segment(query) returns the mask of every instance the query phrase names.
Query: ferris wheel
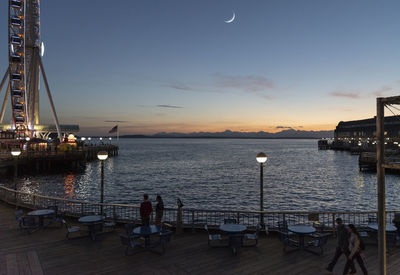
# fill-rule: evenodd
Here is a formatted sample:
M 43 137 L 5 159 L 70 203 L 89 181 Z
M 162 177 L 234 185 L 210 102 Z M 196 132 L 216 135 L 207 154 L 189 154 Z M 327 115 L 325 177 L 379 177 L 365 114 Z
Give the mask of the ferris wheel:
M 3 120 L 7 102 L 9 95 L 11 98 L 11 130 L 15 131 L 16 137 L 19 138 L 36 136 L 36 131 L 35 126 L 39 124 L 39 72 L 41 71 L 52 111 L 54 120 L 59 138 L 61 138 L 61 133 L 60 128 L 44 70 L 41 58 L 44 52 L 44 45 L 40 41 L 40 0 L 9 0 L 8 9 L 8 39 L 9 65 L 0 85 L 0 92 L 4 85 L 8 76 L 9 82 L 0 115 L 0 124 Z

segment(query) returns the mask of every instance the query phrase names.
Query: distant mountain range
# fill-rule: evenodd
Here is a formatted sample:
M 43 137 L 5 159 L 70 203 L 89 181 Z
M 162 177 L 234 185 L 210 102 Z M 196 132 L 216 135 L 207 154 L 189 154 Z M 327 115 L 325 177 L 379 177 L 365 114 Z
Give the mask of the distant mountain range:
M 304 131 L 300 130 L 288 129 L 275 133 L 271 133 L 262 131 L 258 132 L 237 132 L 226 130 L 223 132 L 205 132 L 183 133 L 173 132 L 169 133 L 163 132 L 151 135 L 124 135 L 119 137 L 124 138 L 248 138 L 271 139 L 309 139 L 332 138 L 334 137 L 333 131 Z

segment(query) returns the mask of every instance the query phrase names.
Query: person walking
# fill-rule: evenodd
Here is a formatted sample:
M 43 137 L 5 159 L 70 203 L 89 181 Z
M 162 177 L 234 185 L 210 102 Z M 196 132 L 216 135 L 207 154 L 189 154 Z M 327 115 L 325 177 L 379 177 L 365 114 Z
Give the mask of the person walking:
M 347 258 L 350 253 L 349 248 L 349 233 L 343 222 L 341 218 L 337 218 L 336 220 L 337 228 L 336 226 L 337 234 L 337 244 L 334 256 L 333 258 L 326 268 L 329 272 L 332 272 L 334 267 L 336 264 L 339 258 L 343 253 Z M 350 274 L 352 274 L 356 273 L 355 267 L 354 266 L 354 262 L 352 262 L 349 266 L 351 270 Z
M 148 226 L 150 222 L 150 216 L 152 212 L 152 205 L 150 201 L 148 199 L 148 195 L 144 193 L 143 198 L 144 199 L 140 206 L 140 214 L 142 221 L 142 225 Z
M 343 275 L 347 274 L 348 271 L 350 266 L 353 265 L 354 267 L 354 259 L 356 259 L 364 275 L 367 275 L 368 273 L 364 263 L 362 252 L 363 248 L 364 250 L 364 245 L 359 234 L 357 230 L 353 224 L 349 224 L 347 228 L 350 235 L 349 238 L 349 249 L 350 253 L 347 258 L 347 261 L 344 268 Z
M 161 226 L 161 222 L 163 215 L 164 208 L 164 204 L 162 199 L 160 195 L 157 195 L 156 200 L 157 201 L 156 208 L 155 225 L 157 226 Z

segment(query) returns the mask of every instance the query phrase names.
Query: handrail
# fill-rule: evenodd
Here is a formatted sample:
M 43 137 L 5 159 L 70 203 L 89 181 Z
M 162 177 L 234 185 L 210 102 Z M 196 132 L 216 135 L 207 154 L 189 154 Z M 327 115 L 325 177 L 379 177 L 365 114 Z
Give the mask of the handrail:
M 336 217 L 341 217 L 345 223 L 352 223 L 359 227 L 366 227 L 368 223 L 369 218 L 376 217 L 377 211 L 296 211 L 292 210 L 280 211 L 233 210 L 188 209 L 172 208 L 164 208 L 164 220 L 176 225 L 180 220 L 178 216 L 182 217 L 182 226 L 192 228 L 200 228 L 207 224 L 211 226 L 218 226 L 223 223 L 225 218 L 234 218 L 239 222 L 253 228 L 260 222 L 262 214 L 267 227 L 273 230 L 277 228 L 278 221 L 286 220 L 289 224 L 304 223 L 312 224 L 316 219 L 328 229 L 334 230 Z M 59 210 L 68 216 L 76 217 L 85 215 L 91 213 L 100 213 L 102 208 L 105 215 L 110 218 L 123 222 L 140 219 L 140 205 L 108 203 L 99 203 L 67 199 L 30 193 L 28 192 L 18 191 L 4 186 L 0 186 L 0 199 L 7 203 L 31 209 L 45 208 L 54 205 L 58 206 Z M 387 220 L 391 222 L 396 212 L 400 212 L 400 210 L 387 210 Z

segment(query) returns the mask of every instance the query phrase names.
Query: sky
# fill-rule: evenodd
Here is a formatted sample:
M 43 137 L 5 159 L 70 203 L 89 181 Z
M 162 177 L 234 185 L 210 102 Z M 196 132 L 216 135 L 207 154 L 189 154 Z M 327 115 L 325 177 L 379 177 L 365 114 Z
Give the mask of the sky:
M 376 97 L 397 96 L 400 85 L 400 15 L 400 1 L 338 0 L 239 0 L 156 0 L 41 0 L 41 40 L 45 43 L 44 65 L 60 124 L 79 124 L 82 135 L 104 135 L 119 121 L 120 134 L 151 134 L 159 132 L 240 131 L 261 131 L 274 132 L 292 128 L 298 130 L 333 130 L 338 122 L 368 118 L 376 116 Z M 8 64 L 8 23 L 7 1 L 2 1 L 0 11 L 0 73 L 4 74 Z M 42 84 L 40 93 L 41 123 L 53 123 L 46 93 Z M 225 23 L 234 13 L 236 17 L 232 23 Z M 11 119 L 8 111 L 4 123 Z

